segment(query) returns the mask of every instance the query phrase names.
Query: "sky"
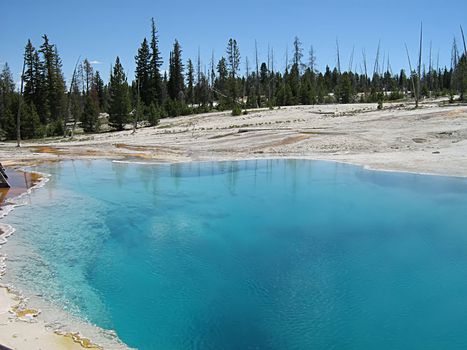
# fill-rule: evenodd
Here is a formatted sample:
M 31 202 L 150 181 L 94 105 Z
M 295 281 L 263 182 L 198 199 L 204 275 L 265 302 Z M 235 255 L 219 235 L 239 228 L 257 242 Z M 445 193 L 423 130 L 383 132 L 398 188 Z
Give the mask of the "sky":
M 164 60 L 163 68 L 167 69 L 168 57 L 175 38 L 182 45 L 184 62 L 190 57 L 195 62 L 199 48 L 203 66 L 208 65 L 213 51 L 216 61 L 224 54 L 229 38 L 235 38 L 239 44 L 243 71 L 246 56 L 253 64 L 256 39 L 260 62 L 267 61 L 268 45 L 274 49 L 274 64 L 277 69 L 284 70 L 286 47 L 291 58 L 293 38 L 298 36 L 303 45 L 305 64 L 308 60 L 309 47 L 313 45 L 319 70 L 324 70 L 326 65 L 336 66 L 336 39 L 339 43 L 342 69 L 348 69 L 352 49 L 354 52 L 354 67 L 359 71 L 363 65 L 362 51 L 365 50 L 370 71 L 372 71 L 378 44 L 381 43 L 380 56 L 387 62 L 388 54 L 391 67 L 394 72 L 408 68 L 404 42 L 409 46 L 412 62 L 416 62 L 420 25 L 423 21 L 424 49 L 424 61 L 428 64 L 430 42 L 432 43 L 433 61 L 436 66 L 438 54 L 440 66 L 450 66 L 452 39 L 457 38 L 459 49 L 463 48 L 459 25 L 467 31 L 467 0 L 461 0 L 287 0 L 238 0 L 231 2 L 219 0 L 178 1 L 142 0 L 123 1 L 117 0 L 0 0 L 1 25 L 0 30 L 0 65 L 8 63 L 14 74 L 15 80 L 19 80 L 25 43 L 30 38 L 36 48 L 42 44 L 41 35 L 47 34 L 51 42 L 57 45 L 62 60 L 65 77 L 69 80 L 78 57 L 88 58 L 107 81 L 111 65 L 118 55 L 131 80 L 134 75 L 134 57 L 143 38 L 150 36 L 150 19 L 154 17 L 159 33 L 160 47 Z

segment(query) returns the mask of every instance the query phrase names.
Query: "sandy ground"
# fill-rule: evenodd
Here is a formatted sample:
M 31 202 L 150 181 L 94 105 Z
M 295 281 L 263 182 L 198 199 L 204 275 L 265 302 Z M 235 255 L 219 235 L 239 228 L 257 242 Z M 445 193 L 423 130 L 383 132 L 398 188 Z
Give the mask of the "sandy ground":
M 40 311 L 29 308 L 22 297 L 5 287 L 0 288 L 0 344 L 11 349 L 44 350 L 53 349 L 76 350 L 85 348 L 94 349 L 100 348 L 78 334 L 69 333 L 59 334 L 54 332 L 44 321 L 40 319 Z M 3 266 L 0 266 L 0 276 L 3 272 Z
M 376 104 L 309 106 L 288 107 L 272 110 L 251 111 L 246 115 L 232 117 L 229 112 L 205 114 L 165 119 L 156 127 L 138 129 L 134 135 L 130 130 L 92 135 L 77 135 L 72 139 L 59 138 L 24 142 L 21 148 L 17 148 L 14 143 L 0 143 L 0 160 L 6 166 L 25 165 L 48 161 L 87 158 L 106 158 L 156 162 L 174 162 L 260 158 L 297 158 L 333 160 L 356 164 L 376 169 L 459 176 L 467 176 L 467 105 L 446 105 L 440 101 L 428 101 L 415 110 L 412 105 L 399 103 L 387 104 L 383 110 L 376 110 Z M 0 343 L 15 349 L 75 349 L 91 345 L 77 339 L 55 335 L 40 319 L 40 315 L 32 318 L 35 322 L 20 321 L 14 307 L 18 304 L 17 297 L 3 288 L 0 292 Z
M 35 320 L 33 316 L 36 310 L 26 310 L 27 314 L 23 315 L 19 312 L 17 316 L 14 311 L 20 302 L 15 294 L 11 294 L 4 288 L 0 288 L 0 340 L 1 344 L 12 349 L 44 350 L 53 349 L 75 350 L 77 349 L 90 348 L 99 349 L 93 346 L 87 341 L 71 335 L 65 336 L 56 334 L 47 328 L 45 323 Z M 80 342 L 84 343 L 81 346 Z
M 134 135 L 131 130 L 93 135 L 78 135 L 72 139 L 57 138 L 23 143 L 23 148 L 17 149 L 12 142 L 0 144 L 0 159 L 5 165 L 50 160 L 104 157 L 118 159 L 125 158 L 138 160 L 172 162 L 207 160 L 222 160 L 278 157 L 336 160 L 367 166 L 375 169 L 394 170 L 447 175 L 467 176 L 467 106 L 442 105 L 439 101 L 424 102 L 418 110 L 413 109 L 413 105 L 399 104 L 387 104 L 382 111 L 378 111 L 375 104 L 365 104 L 287 107 L 273 110 L 250 111 L 247 115 L 232 117 L 228 112 L 205 114 L 165 119 L 156 127 L 138 129 Z

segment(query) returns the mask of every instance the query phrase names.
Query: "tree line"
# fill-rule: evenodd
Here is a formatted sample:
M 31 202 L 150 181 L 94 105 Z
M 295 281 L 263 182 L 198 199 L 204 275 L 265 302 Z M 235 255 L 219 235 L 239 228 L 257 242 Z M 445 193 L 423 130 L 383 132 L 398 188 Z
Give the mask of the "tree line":
M 183 60 L 181 44 L 176 39 L 169 55 L 169 72 L 161 70 L 163 62 L 155 22 L 152 18 L 149 38 L 144 38 L 135 55 L 135 77 L 130 83 L 118 56 L 112 66 L 109 82 L 105 84 L 100 74 L 87 59 L 77 61 L 70 84 L 65 83 L 60 56 L 56 45 L 52 44 L 46 34 L 42 38 L 42 43 L 37 49 L 29 39 L 25 47 L 21 87 L 18 92 L 8 64 L 4 65 L 0 75 L 0 138 L 7 139 L 73 135 L 78 126 L 85 132 L 97 132 L 101 130 L 102 113 L 108 113 L 107 123 L 113 130 L 123 130 L 130 123 L 136 129 L 137 125 L 156 126 L 161 118 L 219 110 L 231 110 L 235 116 L 247 109 L 301 104 L 305 105 L 335 103 L 373 102 L 381 108 L 384 101 L 414 98 L 418 104 L 419 99 L 426 97 L 450 96 L 452 102 L 457 94 L 463 102 L 467 85 L 467 52 L 463 33 L 463 52 L 459 50 L 455 39 L 452 46 L 451 66 L 442 68 L 433 64 L 430 46 L 430 57 L 428 65 L 422 64 L 422 35 L 417 66 L 413 68 L 407 49 L 407 56 L 410 70 L 393 72 L 389 61 L 381 60 L 379 46 L 374 63 L 369 67 L 365 53 L 362 53 L 363 63 L 358 74 L 353 64 L 353 52 L 347 69 L 342 69 L 339 48 L 336 42 L 337 64 L 333 69 L 328 65 L 322 73 L 316 69 L 316 57 L 312 46 L 309 51 L 306 60 L 302 43 L 295 37 L 290 61 L 287 53 L 283 71 L 274 68 L 274 50 L 268 47 L 267 62 L 259 62 L 256 42 L 254 60 L 244 59 L 244 74 L 240 74 L 242 62 L 239 45 L 234 38 L 228 40 L 225 55 L 215 62 L 213 54 L 208 67 L 202 67 L 199 52 L 196 60 Z

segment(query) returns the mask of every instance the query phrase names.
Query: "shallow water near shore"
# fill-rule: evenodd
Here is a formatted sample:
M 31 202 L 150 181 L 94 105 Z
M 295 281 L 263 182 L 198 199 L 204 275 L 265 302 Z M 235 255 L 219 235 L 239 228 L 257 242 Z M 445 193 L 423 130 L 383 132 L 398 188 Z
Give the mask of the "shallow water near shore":
M 1 221 L 13 225 L 17 230 L 2 249 L 9 257 L 5 279 L 28 294 L 35 294 L 103 328 L 116 330 L 120 338 L 132 348 L 149 349 L 465 349 L 467 342 L 467 179 L 371 171 L 359 167 L 331 162 L 300 160 L 270 160 L 173 164 L 131 164 L 100 161 L 69 161 L 40 166 L 32 170 L 52 174 L 45 187 L 28 195 L 28 205 L 19 207 Z

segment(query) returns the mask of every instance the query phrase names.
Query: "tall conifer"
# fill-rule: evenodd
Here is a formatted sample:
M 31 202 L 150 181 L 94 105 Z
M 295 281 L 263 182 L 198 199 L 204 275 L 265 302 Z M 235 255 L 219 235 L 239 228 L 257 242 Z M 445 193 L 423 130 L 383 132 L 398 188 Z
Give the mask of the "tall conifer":
M 130 101 L 128 85 L 126 77 L 118 55 L 110 78 L 109 89 L 110 100 L 109 107 L 109 122 L 110 126 L 118 130 L 123 130 L 125 125 L 129 118 L 130 105 Z

